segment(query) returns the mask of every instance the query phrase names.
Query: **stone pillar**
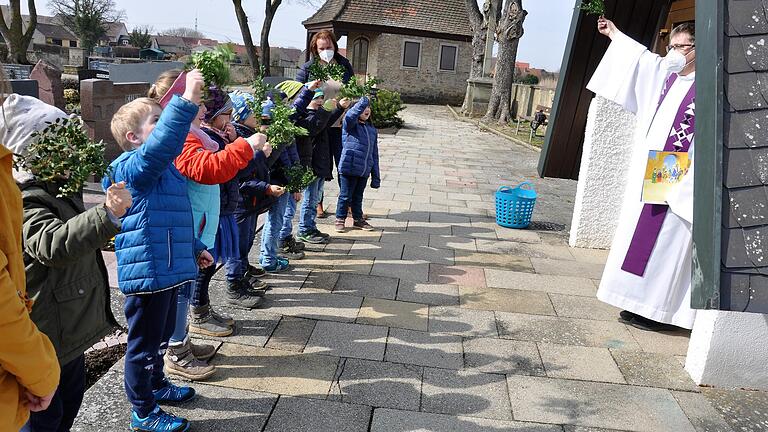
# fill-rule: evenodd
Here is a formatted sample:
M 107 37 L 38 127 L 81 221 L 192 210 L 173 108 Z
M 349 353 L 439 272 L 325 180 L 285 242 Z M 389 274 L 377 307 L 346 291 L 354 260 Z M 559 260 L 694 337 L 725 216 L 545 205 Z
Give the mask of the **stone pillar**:
M 696 384 L 727 388 L 742 388 L 760 390 L 768 390 L 768 321 L 768 315 L 708 310 L 709 311 L 698 311 L 690 341 L 685 368 Z
M 54 65 L 45 60 L 39 60 L 36 65 L 32 70 L 30 74 L 30 78 L 38 82 L 39 99 L 64 111 L 66 104 L 63 92 L 63 87 L 61 77 L 61 71 Z
M 624 193 L 627 169 L 630 159 L 635 120 L 635 116 L 609 100 L 596 96 L 593 100 L 589 109 L 572 221 L 569 244 L 573 247 L 609 249 L 617 226 Z

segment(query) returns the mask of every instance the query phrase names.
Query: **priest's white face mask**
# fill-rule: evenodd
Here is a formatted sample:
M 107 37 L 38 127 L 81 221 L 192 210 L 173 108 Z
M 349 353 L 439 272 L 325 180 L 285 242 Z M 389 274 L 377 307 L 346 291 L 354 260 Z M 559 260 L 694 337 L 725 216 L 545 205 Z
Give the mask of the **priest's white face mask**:
M 668 52 L 666 56 L 662 60 L 662 67 L 670 72 L 675 73 L 680 73 L 687 65 L 686 56 L 681 53 L 677 50 L 673 49 Z

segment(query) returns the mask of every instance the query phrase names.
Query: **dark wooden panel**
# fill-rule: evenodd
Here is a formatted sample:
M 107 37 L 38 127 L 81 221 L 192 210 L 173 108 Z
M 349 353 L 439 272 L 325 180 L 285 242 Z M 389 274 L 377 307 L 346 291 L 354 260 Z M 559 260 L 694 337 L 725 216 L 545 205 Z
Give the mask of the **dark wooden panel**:
M 561 68 L 561 78 L 558 84 L 550 122 L 539 163 L 538 172 L 543 177 L 577 179 L 579 170 L 587 115 L 593 95 L 585 86 L 597 67 L 609 44 L 609 39 L 599 34 L 596 28 L 596 17 L 579 12 L 579 1 L 577 7 L 572 20 L 569 36 Z M 606 15 L 612 19 L 621 30 L 631 37 L 650 47 L 654 43 L 657 33 L 666 17 L 671 0 L 606 0 Z

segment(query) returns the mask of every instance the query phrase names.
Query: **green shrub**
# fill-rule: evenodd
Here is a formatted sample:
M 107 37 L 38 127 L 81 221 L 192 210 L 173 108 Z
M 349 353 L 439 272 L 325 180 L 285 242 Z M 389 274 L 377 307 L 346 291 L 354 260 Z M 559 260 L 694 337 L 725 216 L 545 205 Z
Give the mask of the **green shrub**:
M 78 90 L 72 89 L 67 89 L 64 89 L 64 98 L 67 104 L 76 104 L 80 103 L 80 95 Z
M 379 89 L 376 98 L 371 102 L 372 119 L 374 126 L 378 128 L 383 128 L 394 127 L 401 128 L 404 124 L 404 120 L 397 114 L 405 108 L 400 95 L 398 92 L 391 91 L 384 89 Z
M 66 89 L 71 89 L 79 91 L 80 89 L 80 83 L 78 79 L 76 78 L 64 78 L 63 77 L 62 82 L 63 89 L 68 90 Z

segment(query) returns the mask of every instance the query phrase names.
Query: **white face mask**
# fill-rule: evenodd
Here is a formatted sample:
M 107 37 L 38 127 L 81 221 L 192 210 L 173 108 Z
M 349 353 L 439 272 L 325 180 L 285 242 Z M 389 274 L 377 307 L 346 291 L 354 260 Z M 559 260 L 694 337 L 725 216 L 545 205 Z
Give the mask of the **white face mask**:
M 670 50 L 667 54 L 662 60 L 662 67 L 670 72 L 675 73 L 680 73 L 684 69 L 687 64 L 686 58 L 683 54 L 676 50 Z
M 330 49 L 326 50 L 319 51 L 319 55 L 322 60 L 328 63 L 334 58 L 335 52 L 334 50 Z

